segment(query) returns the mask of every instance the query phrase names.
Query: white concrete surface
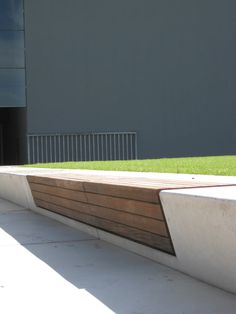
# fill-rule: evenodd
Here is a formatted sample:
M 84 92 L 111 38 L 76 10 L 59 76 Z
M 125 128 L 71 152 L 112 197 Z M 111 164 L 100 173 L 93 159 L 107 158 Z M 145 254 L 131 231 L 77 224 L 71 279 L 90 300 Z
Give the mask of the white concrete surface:
M 223 200 L 230 201 L 228 200 L 236 201 L 236 184 L 235 186 L 231 186 L 215 187 L 196 188 L 192 189 L 193 188 L 185 189 L 178 189 L 172 192 L 174 194 L 188 195 L 199 198 L 200 197 L 204 197 L 219 200 Z
M 26 178 L 24 175 L 13 174 L 9 173 L 0 173 L 0 197 L 15 203 L 26 208 L 32 207 L 30 205 L 30 201 L 29 196 L 30 198 L 31 193 L 28 186 Z
M 0 197 L 4 199 L 8 200 L 21 206 L 25 208 L 34 208 L 35 206 L 31 193 L 26 177 L 27 174 L 38 173 L 36 172 L 45 173 L 49 173 L 48 171 L 44 171 L 40 169 L 30 169 L 22 167 L 10 166 L 0 166 Z M 56 169 L 55 173 L 59 172 Z M 54 172 L 52 169 L 52 173 Z
M 140 172 L 117 171 L 89 170 L 78 170 L 58 169 L 36 168 L 25 167 L 15 166 L 0 166 L 0 174 L 4 174 L 9 173 L 7 174 L 23 175 L 46 174 L 69 173 L 69 174 L 74 173 L 81 176 L 88 175 L 96 177 L 96 176 L 107 175 L 112 178 L 113 177 L 120 178 L 118 177 L 137 178 L 156 179 L 184 181 L 187 180 L 198 180 L 204 182 L 220 183 L 231 184 L 236 184 L 236 176 L 222 176 L 206 175 L 184 174 L 162 173 Z
M 7 314 L 67 313 L 71 314 L 75 313 L 104 314 L 108 313 L 131 314 L 178 314 L 182 313 L 191 314 L 234 314 L 236 307 L 236 296 L 198 281 L 192 278 L 166 267 L 113 245 L 97 239 L 89 235 L 64 225 L 51 219 L 4 201 L 0 199 L 0 313 Z
M 26 174 L 43 173 L 57 173 L 61 170 L 54 170 L 31 168 L 33 169 L 18 167 L 0 167 L 0 197 L 15 203 L 25 208 L 30 209 L 38 213 L 58 221 L 76 229 L 87 233 L 99 239 L 101 239 L 119 246 L 163 264 L 171 267 L 177 269 L 179 268 L 178 260 L 173 256 L 126 239 L 76 221 L 38 207 L 34 203 L 29 185 L 26 178 Z M 87 171 L 90 172 L 97 173 L 94 171 Z M 83 173 L 88 172 L 84 170 Z M 115 175 L 117 175 L 115 171 Z
M 236 293 L 236 187 L 215 187 L 213 188 L 201 188 L 166 191 L 161 191 L 161 200 L 178 260 L 178 269 L 195 277 L 232 292 Z
M 41 169 L 17 167 L 0 167 L 0 197 L 11 201 L 25 208 L 29 208 L 39 213 L 77 229 L 82 231 L 98 239 L 101 239 L 119 246 L 163 264 L 227 290 L 236 293 L 236 283 L 235 270 L 236 260 L 235 256 L 236 252 L 235 247 L 235 230 L 235 187 L 200 188 L 165 191 L 161 192 L 161 198 L 164 205 L 164 209 L 177 255 L 176 257 L 164 253 L 115 235 L 103 231 L 43 209 L 36 207 L 34 203 L 26 177 L 27 174 L 47 173 L 46 174 L 65 172 L 63 173 L 71 173 L 71 170 L 63 170 Z M 138 178 L 185 180 L 189 179 L 215 183 L 236 184 L 236 177 L 204 176 L 173 174 L 143 173 L 99 171 L 83 170 L 74 170 L 73 172 L 83 176 L 87 174 L 94 176 L 104 174 L 108 174 L 118 178 L 123 176 Z M 216 213 L 211 206 L 209 211 L 205 211 L 206 203 L 198 203 L 199 198 L 206 198 L 208 202 L 218 202 Z M 213 230 L 209 234 L 207 227 L 207 222 L 211 222 Z M 220 223 L 220 217 L 225 215 L 224 222 Z M 194 208 L 196 201 L 200 207 L 196 210 Z M 227 205 L 231 199 L 230 212 Z M 199 217 L 201 217 L 200 223 L 202 227 L 198 227 Z M 221 232 L 217 233 L 218 227 Z M 218 219 L 214 220 L 215 215 Z

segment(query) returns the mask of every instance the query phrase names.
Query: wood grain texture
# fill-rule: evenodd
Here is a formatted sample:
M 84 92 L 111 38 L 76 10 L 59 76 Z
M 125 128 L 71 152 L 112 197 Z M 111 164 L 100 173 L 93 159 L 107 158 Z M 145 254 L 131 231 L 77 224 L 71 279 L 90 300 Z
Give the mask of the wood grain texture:
M 116 197 L 105 195 L 90 193 L 86 193 L 88 203 L 105 207 L 107 207 L 118 210 L 126 211 L 130 213 L 131 213 L 161 220 L 163 220 L 163 215 L 162 210 L 160 204 L 156 204 L 147 202 L 134 200 L 130 199 L 125 199 L 118 197 Z
M 98 194 L 113 196 L 123 198 L 149 202 L 154 203 L 159 203 L 158 192 L 154 189 L 144 188 L 125 186 L 100 183 L 90 182 L 84 182 L 84 190 L 87 192 Z
M 163 251 L 170 254 L 175 254 L 170 239 L 168 238 L 140 230 L 121 224 L 94 216 L 90 216 L 80 212 L 66 208 L 62 206 L 56 205 L 36 198 L 35 201 L 37 206 L 50 210 L 68 217 L 82 222 L 96 227 L 101 229 L 124 237 L 137 242 Z
M 53 186 L 70 189 L 78 191 L 84 191 L 83 184 L 83 182 L 78 180 L 73 180 L 60 178 L 56 178 L 40 176 L 27 176 L 27 181 L 28 179 L 29 184 L 33 183 L 45 185 L 49 186 Z
M 87 202 L 87 197 L 85 192 L 77 191 L 69 189 L 62 188 L 57 186 L 52 186 L 40 184 L 32 183 L 30 184 L 32 191 L 35 191 L 43 193 L 57 196 L 66 198 L 67 199 L 75 200 L 76 201 Z
M 172 189 L 230 185 L 228 184 L 206 182 L 192 178 L 182 180 L 176 177 L 172 179 L 156 177 L 145 177 L 145 175 L 133 175 L 95 172 L 85 172 L 81 171 L 77 173 L 75 172 L 33 175 L 27 177 L 35 201 L 38 206 L 115 234 L 163 251 L 175 255 L 174 249 L 168 227 L 159 198 L 159 194 L 161 190 Z
M 48 194 L 67 198 L 68 199 L 84 202 L 87 202 L 91 204 L 118 210 L 125 211 L 131 213 L 161 220 L 163 220 L 163 215 L 162 210 L 160 204 L 157 204 L 140 201 L 133 200 L 114 197 L 99 194 L 80 192 L 82 191 L 71 190 L 66 188 L 62 188 L 57 186 L 47 185 L 34 183 L 30 183 L 31 188 L 32 190 Z
M 28 176 L 28 180 L 36 205 L 49 210 L 101 229 L 132 240 L 169 253 L 174 255 L 174 250 L 159 198 L 159 190 L 155 188 L 146 186 L 135 186 L 135 182 L 132 182 L 132 186 L 115 184 L 112 182 L 92 182 L 68 177 Z
M 106 195 L 142 201 L 148 202 L 155 203 L 159 202 L 158 193 L 156 189 L 145 187 L 140 187 L 109 184 L 100 182 L 91 182 L 75 180 L 72 179 L 54 178 L 42 176 L 27 176 L 28 182 L 31 183 L 35 183 L 48 185 L 60 187 L 79 191 L 83 191 L 91 193 Z
M 165 222 L 147 217 L 132 214 L 108 208 L 80 202 L 71 200 L 56 196 L 34 191 L 31 191 L 35 199 L 42 200 L 60 206 L 80 212 L 85 214 L 94 216 L 110 220 L 116 222 L 142 230 L 148 231 L 162 236 L 168 237 L 168 234 Z

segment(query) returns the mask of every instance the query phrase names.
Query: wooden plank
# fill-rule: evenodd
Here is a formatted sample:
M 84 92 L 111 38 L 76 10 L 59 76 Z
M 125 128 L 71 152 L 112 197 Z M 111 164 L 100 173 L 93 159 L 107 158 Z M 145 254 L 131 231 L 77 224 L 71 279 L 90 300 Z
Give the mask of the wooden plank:
M 124 225 L 133 227 L 142 230 L 148 231 L 159 235 L 168 237 L 168 233 L 166 225 L 164 221 L 162 221 L 142 216 L 132 214 L 125 212 L 119 211 L 112 209 L 83 203 L 71 200 L 68 200 L 63 198 L 42 193 L 33 191 L 33 196 L 37 199 L 46 201 L 54 204 L 60 206 L 81 212 L 85 214 L 91 215 L 102 218 L 117 222 Z
M 30 180 L 35 180 L 32 178 L 42 178 L 50 178 L 54 180 L 63 180 L 71 182 L 79 182 L 83 185 L 84 182 L 99 184 L 118 186 L 139 188 L 140 189 L 148 189 L 156 191 L 160 191 L 164 189 L 194 188 L 212 186 L 230 186 L 235 184 L 228 184 L 220 182 L 207 182 L 203 180 L 198 180 L 194 178 L 184 179 L 173 179 L 161 178 L 157 176 L 156 178 L 150 178 L 146 177 L 143 173 L 142 177 L 138 176 L 136 177 L 132 175 L 130 177 L 126 175 L 113 175 L 108 172 L 105 174 L 98 174 L 95 171 L 93 174 L 84 172 L 76 173 L 72 172 L 70 173 L 63 173 L 42 174 L 38 175 L 28 176 Z
M 158 204 L 149 203 L 141 201 L 137 201 L 133 200 L 118 198 L 98 194 L 88 193 L 66 189 L 58 187 L 40 184 L 34 183 L 30 183 L 30 188 L 31 186 L 32 191 L 36 191 L 44 193 L 58 196 L 74 200 L 92 204 L 104 207 L 125 211 L 139 215 L 141 215 L 152 218 L 163 220 L 163 216 L 161 206 Z
M 174 255 L 174 251 L 170 239 L 153 234 L 152 233 L 140 230 L 127 226 L 114 222 L 94 216 L 90 216 L 76 211 L 41 200 L 35 199 L 36 205 L 46 209 L 63 215 L 101 229 L 118 235 L 149 246 L 163 251 Z
M 65 198 L 92 204 L 119 210 L 125 211 L 139 215 L 147 216 L 147 217 L 159 219 L 163 220 L 163 216 L 161 208 L 159 204 L 156 204 L 133 200 L 118 198 L 110 196 L 98 194 L 79 192 L 81 191 L 75 191 L 53 186 L 34 183 L 30 183 L 30 188 L 31 186 L 32 191 L 36 191 L 49 194 L 54 195 L 60 196 Z
M 84 190 L 87 192 L 98 194 L 106 195 L 124 198 L 136 200 L 149 202 L 154 203 L 158 203 L 159 201 L 158 195 L 156 189 L 142 188 L 128 186 L 124 186 L 107 184 L 91 182 L 84 182 Z
M 86 204 L 87 200 L 87 197 L 85 193 L 86 192 L 76 191 L 72 190 L 58 187 L 40 184 L 32 183 L 30 183 L 31 190 L 33 191 L 40 192 L 65 198 L 77 201 L 85 202 Z
M 58 187 L 70 189 L 80 191 L 84 191 L 83 184 L 83 182 L 74 180 L 65 179 L 61 178 L 57 178 L 36 176 L 27 176 L 27 179 L 29 183 L 43 184 L 45 185 Z
M 119 198 L 106 195 L 97 194 L 91 193 L 86 193 L 88 203 L 96 205 L 124 211 L 131 213 L 148 217 L 156 219 L 163 220 L 163 215 L 162 210 L 160 204 L 149 203 L 147 202 L 128 199 Z
M 80 181 L 73 179 L 69 180 L 71 179 L 56 178 L 41 176 L 27 176 L 28 182 L 31 183 L 43 184 L 47 185 L 60 187 L 80 191 L 84 191 L 92 193 L 99 194 L 107 195 L 130 199 L 155 203 L 159 202 L 156 189 L 145 187 L 125 186 L 119 185 L 107 184 L 99 182 Z

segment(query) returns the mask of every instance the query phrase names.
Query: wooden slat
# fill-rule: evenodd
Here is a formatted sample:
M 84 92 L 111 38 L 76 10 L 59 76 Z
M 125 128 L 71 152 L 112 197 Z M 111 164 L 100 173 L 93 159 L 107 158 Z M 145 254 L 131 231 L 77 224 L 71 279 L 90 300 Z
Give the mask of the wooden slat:
M 30 188 L 31 186 L 32 191 L 36 191 L 57 196 L 64 197 L 68 199 L 84 202 L 87 202 L 91 204 L 110 208 L 129 212 L 134 214 L 141 215 L 152 218 L 163 220 L 163 216 L 161 206 L 158 204 L 149 203 L 141 201 L 132 200 L 119 198 L 108 196 L 98 194 L 88 193 L 66 189 L 42 184 L 30 183 Z
M 124 198 L 136 200 L 149 202 L 154 203 L 158 203 L 159 201 L 158 195 L 156 190 L 155 189 L 143 188 L 124 186 L 107 184 L 91 182 L 84 182 L 84 190 L 87 192 L 98 194 L 106 195 Z
M 160 204 L 149 203 L 147 202 L 121 198 L 98 194 L 90 193 L 86 193 L 88 203 L 96 205 L 124 211 L 131 213 L 161 220 L 163 220 L 163 215 L 162 210 Z
M 62 206 L 56 205 L 43 200 L 35 199 L 36 205 L 38 206 L 55 212 L 71 218 L 96 227 L 113 233 L 127 238 L 135 241 L 149 246 L 166 252 L 174 255 L 174 251 L 171 242 L 169 238 L 162 237 L 152 233 L 140 230 L 108 220 L 93 216 L 90 216 L 83 213 L 66 208 Z
M 159 198 L 160 191 L 166 189 L 192 188 L 201 187 L 212 186 L 233 185 L 213 182 L 208 182 L 192 179 L 188 180 L 151 178 L 146 177 L 121 175 L 118 176 L 110 174 L 104 175 L 102 173 L 90 174 L 82 171 L 78 173 L 64 173 L 48 175 L 42 175 L 28 176 L 28 181 L 31 186 L 36 204 L 39 206 L 107 231 L 164 251 L 171 254 L 175 254 L 168 228 L 161 206 Z
M 150 218 L 142 216 L 135 215 L 125 212 L 115 210 L 108 208 L 92 205 L 65 199 L 60 197 L 33 191 L 34 198 L 43 200 L 54 204 L 60 206 L 81 212 L 85 214 L 91 215 L 102 218 L 110 220 L 122 224 L 136 228 L 154 233 L 159 235 L 168 237 L 168 233 L 165 222 Z
M 71 190 L 69 189 L 62 188 L 55 186 L 44 185 L 42 184 L 30 183 L 31 190 L 34 191 L 48 194 L 66 198 L 67 199 L 75 200 L 76 201 L 87 202 L 87 197 L 85 193 L 85 192 Z
M 58 187 L 70 189 L 80 191 L 84 191 L 83 184 L 83 182 L 79 181 L 60 178 L 56 178 L 36 176 L 27 176 L 27 177 L 29 184 L 33 183 L 45 185 Z
M 159 202 L 158 194 L 156 189 L 138 187 L 107 184 L 102 183 L 98 182 L 89 182 L 65 179 L 61 178 L 54 178 L 39 176 L 27 176 L 29 184 L 32 183 L 44 184 L 47 185 L 60 187 L 80 191 L 84 191 L 96 194 L 108 195 L 118 197 L 136 200 L 148 202 L 155 203 Z
M 78 173 L 72 171 L 71 173 L 67 173 L 63 172 L 59 173 L 43 174 L 28 176 L 32 181 L 34 177 L 35 178 L 49 178 L 73 182 L 89 182 L 103 184 L 118 186 L 129 187 L 152 189 L 158 191 L 165 189 L 193 188 L 204 187 L 227 186 L 231 186 L 236 184 L 224 183 L 220 181 L 207 182 L 204 180 L 193 178 L 186 179 L 177 178 L 176 175 L 172 178 L 169 179 L 165 178 L 161 178 L 157 175 L 158 176 L 152 178 L 146 177 L 144 173 L 142 177 L 138 176 L 131 175 L 130 177 L 126 175 L 118 175 L 110 174 L 108 171 L 107 174 L 92 173 L 88 173 L 82 171 Z

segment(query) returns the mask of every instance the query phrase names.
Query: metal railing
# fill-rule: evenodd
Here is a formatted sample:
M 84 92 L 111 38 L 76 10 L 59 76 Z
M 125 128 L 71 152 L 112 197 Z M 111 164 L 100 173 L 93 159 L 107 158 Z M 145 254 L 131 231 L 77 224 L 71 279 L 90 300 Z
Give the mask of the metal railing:
M 124 160 L 137 159 L 137 132 L 110 132 L 108 133 L 98 133 L 76 134 L 31 134 L 27 136 L 28 156 L 28 163 L 34 163 L 61 162 L 68 161 L 84 161 L 107 160 Z

